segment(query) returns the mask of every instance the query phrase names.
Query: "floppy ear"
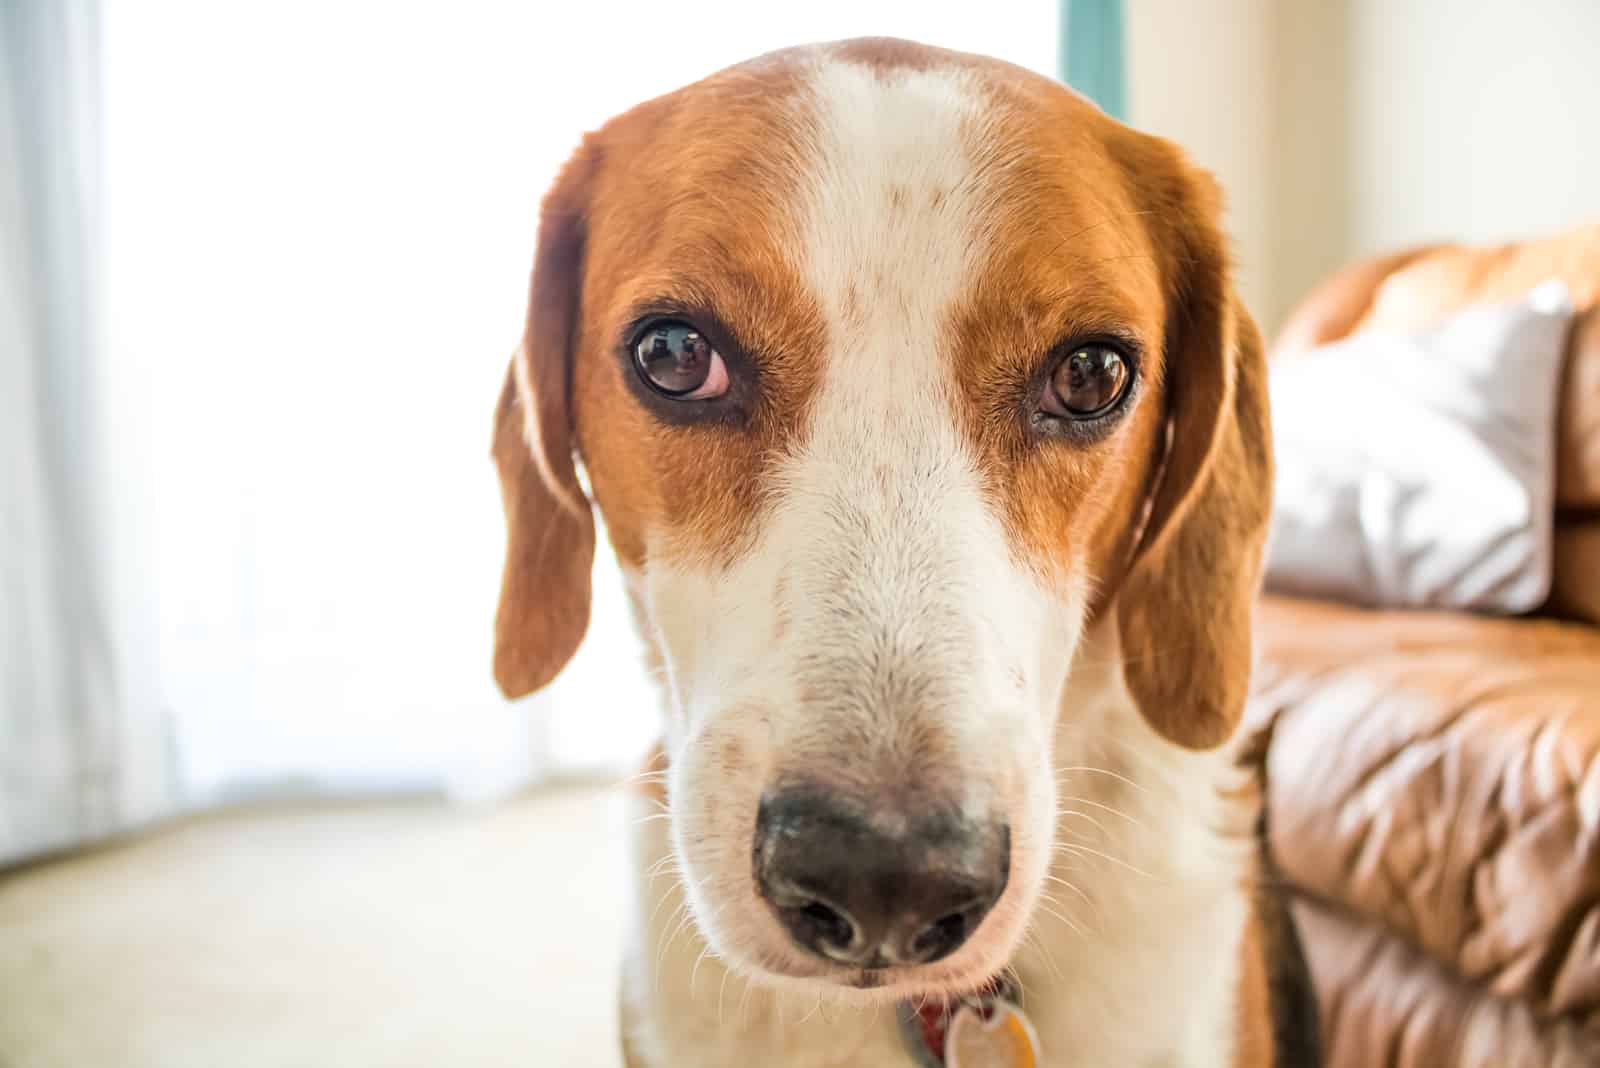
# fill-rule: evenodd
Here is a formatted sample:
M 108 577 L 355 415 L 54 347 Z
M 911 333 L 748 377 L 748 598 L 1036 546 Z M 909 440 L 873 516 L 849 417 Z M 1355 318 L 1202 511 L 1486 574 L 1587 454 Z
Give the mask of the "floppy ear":
M 497 409 L 492 452 L 499 472 L 507 529 L 506 550 L 495 630 L 494 675 L 506 697 L 521 697 L 549 683 L 573 655 L 584 636 L 589 617 L 595 529 L 591 506 L 576 478 L 571 387 L 584 258 L 589 187 L 594 168 L 594 151 L 587 144 L 568 163 L 543 203 L 525 334 L 508 370 Z
M 1242 714 L 1252 665 L 1251 613 L 1259 588 L 1264 548 L 1270 522 L 1272 467 L 1266 369 L 1259 332 L 1234 293 L 1224 240 L 1219 229 L 1221 199 L 1214 180 L 1190 167 L 1171 146 L 1151 141 L 1164 157 L 1143 173 L 1152 186 L 1159 260 L 1164 260 L 1168 304 L 1164 375 L 1168 426 L 1164 457 L 1154 477 L 1148 517 L 1130 569 L 1116 600 L 1127 682 L 1148 722 L 1171 741 L 1189 748 L 1210 748 L 1228 739 Z

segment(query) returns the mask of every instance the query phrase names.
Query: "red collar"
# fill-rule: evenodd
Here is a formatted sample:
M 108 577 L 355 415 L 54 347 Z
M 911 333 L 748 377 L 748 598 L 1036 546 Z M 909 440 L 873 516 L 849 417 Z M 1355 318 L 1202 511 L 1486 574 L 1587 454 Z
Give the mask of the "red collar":
M 1006 980 L 997 981 L 975 993 L 950 1002 L 912 1004 L 908 1002 L 901 1005 L 899 1015 L 903 1038 L 918 1068 L 947 1068 L 946 1052 L 951 1022 L 956 1012 L 963 1007 L 972 1007 L 985 1022 L 992 1019 L 1001 1003 L 1018 1004 L 1017 990 L 1014 984 Z

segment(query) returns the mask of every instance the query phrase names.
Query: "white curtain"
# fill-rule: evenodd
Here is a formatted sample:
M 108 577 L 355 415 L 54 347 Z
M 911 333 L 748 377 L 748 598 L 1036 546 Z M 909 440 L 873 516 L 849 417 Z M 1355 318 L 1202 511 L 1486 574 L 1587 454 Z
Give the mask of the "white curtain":
M 170 724 L 154 684 L 153 614 L 144 584 L 138 511 L 120 488 L 139 476 L 137 456 L 116 444 L 126 438 L 124 413 L 109 389 L 101 300 L 99 5 L 81 0 L 28 3 L 0 4 L 0 294 L 0 862 L 31 856 L 141 825 L 168 812 L 175 801 Z
M 521 324 L 539 195 L 582 132 L 629 105 L 757 52 L 805 40 L 886 33 L 1006 56 L 1045 73 L 1054 71 L 1057 3 L 1041 0 L 973 5 L 837 2 L 773 5 L 711 0 L 659 4 L 251 2 L 108 2 L 102 29 L 107 360 L 63 363 L 31 327 L 1 397 L 7 484 L 5 596 L 21 589 L 39 622 L 6 609 L 5 718 L 0 724 L 8 825 L 57 791 L 35 781 L 44 773 L 79 807 L 106 767 L 127 811 L 147 812 L 165 755 L 158 706 L 136 703 L 119 641 L 143 640 L 140 682 L 160 678 L 184 797 L 190 804 L 270 792 L 432 790 L 491 797 L 542 775 L 621 765 L 634 757 L 655 730 L 653 705 L 614 578 L 600 573 L 590 641 L 551 691 L 512 707 L 494 692 L 487 667 L 502 531 L 488 448 L 491 405 Z M 130 474 L 118 481 L 129 587 L 116 595 L 149 611 L 152 625 L 134 633 L 87 624 L 107 614 L 99 584 L 106 528 L 95 515 L 51 511 L 106 472 L 57 464 L 92 454 L 64 436 L 81 432 L 106 443 Z M 85 309 L 95 263 L 72 228 L 71 273 L 41 275 L 56 311 Z M 26 819 L 77 833 L 53 800 Z M 5 299 L 22 299 L 13 256 L 9 207 Z M 97 321 L 67 313 L 48 322 L 70 333 Z M 61 136 L 83 118 L 60 113 L 44 125 Z M 39 3 L 46 22 L 81 7 Z M 31 503 L 20 526 L 9 511 L 16 494 Z M 80 205 L 94 197 L 44 181 Z M 93 94 L 71 104 L 92 113 Z

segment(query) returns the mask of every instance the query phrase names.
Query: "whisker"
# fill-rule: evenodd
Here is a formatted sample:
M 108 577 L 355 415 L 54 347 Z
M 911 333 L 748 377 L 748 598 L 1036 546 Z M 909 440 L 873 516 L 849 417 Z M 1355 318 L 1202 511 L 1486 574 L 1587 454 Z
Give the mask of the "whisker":
M 1150 874 L 1120 859 L 1098 850 L 1076 843 L 1057 843 L 1053 848 L 1057 851 L 1068 852 L 1076 854 L 1095 856 L 1117 865 L 1144 878 L 1154 879 Z
M 803 1026 L 811 1017 L 819 1012 L 822 1002 L 822 997 L 820 988 L 816 995 L 816 999 L 812 1008 L 798 1021 L 797 1026 Z
M 1099 830 L 1102 836 L 1110 838 L 1103 825 L 1088 814 L 1064 807 L 1058 807 L 1056 815 L 1058 820 L 1067 817 L 1077 818 L 1086 821 Z
M 674 853 L 668 852 L 648 869 L 645 874 L 652 881 L 661 874 L 668 870 L 677 868 L 677 858 Z
M 1046 879 L 1059 884 L 1074 892 L 1087 904 L 1098 912 L 1098 905 L 1088 894 L 1075 884 L 1059 876 L 1047 872 Z
M 669 937 L 664 941 L 658 953 L 655 972 L 656 986 L 660 985 L 660 972 L 663 965 L 664 959 L 671 947 L 682 934 L 693 923 L 693 915 L 686 902 L 680 908 L 681 916 Z
M 1064 977 L 1054 958 L 1049 952 L 1043 940 L 1031 925 L 1024 933 L 1024 941 L 1035 949 L 1048 967 L 1057 981 L 1061 981 Z
M 745 990 L 740 1002 L 739 1017 L 739 1026 L 743 1028 L 745 1017 L 745 1012 L 752 995 L 753 989 L 753 984 L 745 977 Z
M 672 893 L 663 893 L 658 900 L 652 910 L 644 928 L 646 934 L 654 930 L 654 922 L 663 906 L 672 898 Z M 680 898 L 678 908 L 686 907 L 686 902 Z
M 1180 777 L 1179 770 L 1159 760 L 1150 752 L 1126 739 L 1109 734 L 1097 739 L 1100 743 L 1113 745 L 1127 758 L 1140 764 L 1151 773 L 1165 782 L 1176 782 Z
M 1069 927 L 1081 937 L 1087 937 L 1087 933 L 1081 927 L 1055 908 L 1041 900 L 1037 906 Z
M 1110 805 L 1079 796 L 1075 796 L 1071 799 L 1073 803 L 1086 804 L 1125 819 L 1139 829 L 1148 832 L 1148 828 L 1132 815 Z
M 1117 772 L 1102 768 L 1085 765 L 1077 765 L 1055 769 L 1055 773 L 1058 779 L 1065 774 L 1079 772 L 1093 773 L 1107 776 L 1117 780 L 1143 793 L 1149 792 L 1144 786 Z
M 690 999 L 694 1000 L 696 996 L 696 987 L 698 972 L 702 963 L 711 951 L 711 946 L 708 942 L 697 957 L 691 971 L 690 994 Z
M 667 948 L 670 944 L 671 938 L 662 941 L 656 948 L 656 955 L 654 963 L 654 985 L 659 989 L 661 972 Z M 670 924 L 687 914 L 687 901 L 680 901 L 667 923 Z M 674 938 L 676 933 L 676 928 L 674 928 Z
M 696 959 L 691 971 L 690 994 L 690 999 L 694 1001 L 698 972 L 702 964 L 711 951 L 711 945 L 709 939 Z M 727 904 L 720 905 L 713 914 L 713 921 L 721 915 Z
M 631 825 L 638 827 L 650 822 L 669 820 L 673 817 L 670 811 L 663 810 L 659 812 L 649 814 L 636 818 Z

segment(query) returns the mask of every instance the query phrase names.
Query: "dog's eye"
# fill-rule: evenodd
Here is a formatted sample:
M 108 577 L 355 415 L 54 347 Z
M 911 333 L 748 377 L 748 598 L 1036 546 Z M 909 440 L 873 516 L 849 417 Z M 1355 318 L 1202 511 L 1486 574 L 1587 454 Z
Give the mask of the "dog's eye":
M 1126 394 L 1132 377 L 1128 363 L 1117 349 L 1105 344 L 1086 344 L 1071 350 L 1052 371 L 1040 402 L 1041 410 L 1056 417 L 1080 420 L 1093 418 L 1109 412 Z
M 703 334 L 693 325 L 681 320 L 657 320 L 646 325 L 633 342 L 633 359 L 638 372 L 645 382 L 657 392 L 674 399 L 688 400 L 710 399 L 723 395 L 728 389 L 728 372 L 722 357 Z

